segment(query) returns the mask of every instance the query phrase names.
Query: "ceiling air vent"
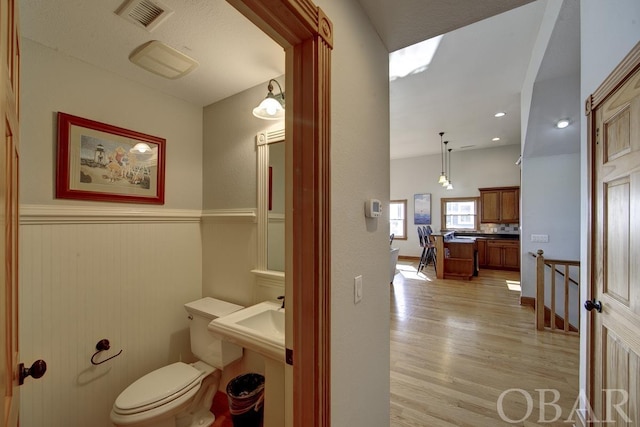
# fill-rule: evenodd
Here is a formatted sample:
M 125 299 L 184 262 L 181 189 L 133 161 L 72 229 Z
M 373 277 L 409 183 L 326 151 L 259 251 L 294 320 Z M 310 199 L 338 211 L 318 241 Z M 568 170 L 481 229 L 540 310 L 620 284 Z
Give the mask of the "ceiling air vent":
M 115 13 L 133 23 L 144 28 L 149 31 L 152 31 L 168 18 L 173 12 L 173 11 L 157 1 L 143 0 L 126 0 Z

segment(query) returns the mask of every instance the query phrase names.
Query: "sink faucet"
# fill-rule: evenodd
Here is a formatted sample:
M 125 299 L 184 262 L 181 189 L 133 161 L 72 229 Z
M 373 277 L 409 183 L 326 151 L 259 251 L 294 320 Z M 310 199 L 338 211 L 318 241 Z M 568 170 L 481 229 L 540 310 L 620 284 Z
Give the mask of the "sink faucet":
M 283 294 L 282 296 L 278 296 L 277 298 L 278 300 L 282 300 L 282 303 L 281 308 L 284 309 L 285 307 L 285 297 Z

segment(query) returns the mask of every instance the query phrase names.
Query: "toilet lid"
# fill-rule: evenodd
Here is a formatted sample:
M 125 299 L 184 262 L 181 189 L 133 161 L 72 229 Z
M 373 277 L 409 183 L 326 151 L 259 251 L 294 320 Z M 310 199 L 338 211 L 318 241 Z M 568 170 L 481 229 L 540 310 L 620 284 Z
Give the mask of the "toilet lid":
M 115 405 L 118 409 L 125 410 L 130 410 L 157 402 L 175 394 L 178 396 L 189 390 L 191 385 L 198 380 L 202 373 L 190 365 L 181 362 L 177 362 L 153 371 L 140 378 L 130 385 L 120 394 L 116 400 Z

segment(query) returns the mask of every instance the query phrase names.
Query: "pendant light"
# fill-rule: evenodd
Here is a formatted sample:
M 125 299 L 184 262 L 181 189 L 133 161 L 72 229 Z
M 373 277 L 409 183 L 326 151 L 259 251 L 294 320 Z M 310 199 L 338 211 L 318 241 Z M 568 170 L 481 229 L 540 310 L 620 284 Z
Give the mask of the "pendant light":
M 448 180 L 448 185 L 446 186 L 446 190 L 451 190 L 453 189 L 453 185 L 451 179 L 451 153 L 452 149 L 450 147 L 448 150 L 448 164 L 447 168 Z
M 441 183 L 443 187 L 447 187 L 449 184 L 448 175 L 446 167 L 446 159 L 447 147 L 448 141 L 444 141 L 444 153 L 443 162 L 445 166 L 443 169 L 444 181 Z
M 445 173 L 444 155 L 442 138 L 444 134 L 444 132 L 440 132 L 439 135 L 440 135 L 441 145 L 441 166 L 442 164 L 441 174 L 438 181 L 439 184 L 443 184 L 447 179 Z

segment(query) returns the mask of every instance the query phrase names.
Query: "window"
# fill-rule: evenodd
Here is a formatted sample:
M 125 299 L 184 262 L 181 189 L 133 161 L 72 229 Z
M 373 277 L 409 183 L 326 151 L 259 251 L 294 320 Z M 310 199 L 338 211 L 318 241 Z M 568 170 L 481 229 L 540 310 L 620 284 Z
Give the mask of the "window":
M 478 219 L 478 198 L 441 198 L 442 228 L 448 230 L 476 230 L 479 228 Z
M 407 240 L 406 210 L 407 212 L 407 199 L 404 200 L 391 200 L 390 203 L 389 215 L 390 223 L 390 233 L 394 235 L 394 239 Z

